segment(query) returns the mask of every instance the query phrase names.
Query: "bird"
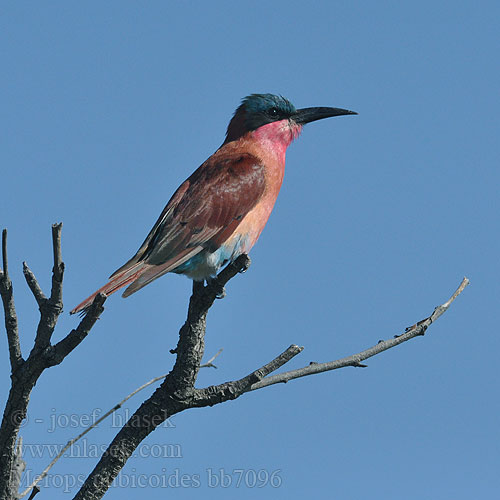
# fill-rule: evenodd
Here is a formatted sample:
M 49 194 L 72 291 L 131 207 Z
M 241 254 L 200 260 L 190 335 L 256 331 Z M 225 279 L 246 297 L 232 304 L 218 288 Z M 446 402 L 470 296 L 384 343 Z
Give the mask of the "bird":
M 87 311 L 97 294 L 102 293 L 107 296 L 128 285 L 121 296 L 128 297 L 164 274 L 171 272 L 184 275 L 193 280 L 204 282 L 215 278 L 220 268 L 233 261 L 242 254 L 247 254 L 257 241 L 269 218 L 283 181 L 287 148 L 300 134 L 305 124 L 330 117 L 358 114 L 347 109 L 328 107 L 309 107 L 298 109 L 285 97 L 268 93 L 250 95 L 244 98 L 229 122 L 223 143 L 173 194 L 146 238 L 134 256 L 111 275 L 107 283 L 69 312 L 73 314 Z

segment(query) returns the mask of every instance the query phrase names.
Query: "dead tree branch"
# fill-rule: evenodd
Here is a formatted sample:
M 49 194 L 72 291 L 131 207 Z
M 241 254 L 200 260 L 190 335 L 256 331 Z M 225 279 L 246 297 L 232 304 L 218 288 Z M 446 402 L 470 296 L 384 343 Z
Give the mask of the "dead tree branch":
M 0 292 L 4 309 L 5 322 L 10 358 L 11 372 L 13 375 L 18 366 L 23 363 L 19 339 L 18 325 L 17 316 L 14 303 L 13 294 L 13 287 L 8 272 L 7 239 L 7 229 L 2 230 L 2 260 L 3 270 L 0 270 Z
M 239 380 L 201 389 L 194 387 L 203 354 L 206 316 L 216 297 L 223 295 L 223 286 L 241 269 L 246 269 L 250 262 L 246 256 L 241 256 L 219 274 L 217 282 L 206 286 L 200 283 L 195 283 L 190 301 L 187 320 L 179 333 L 179 341 L 176 349 L 172 351 L 177 357 L 174 367 L 157 390 L 136 411 L 114 439 L 75 497 L 75 500 L 96 500 L 102 497 L 139 444 L 164 421 L 175 414 L 190 408 L 211 406 L 237 398 L 247 392 L 291 379 L 348 366 L 363 367 L 361 361 L 424 333 L 428 326 L 444 312 L 468 283 L 466 278 L 449 301 L 437 308 L 431 316 L 411 327 L 402 335 L 390 340 L 380 342 L 375 346 L 360 353 L 334 362 L 310 365 L 302 369 L 267 377 L 302 351 L 302 347 L 292 345 L 272 361 Z
M 146 436 L 169 417 L 186 409 L 198 406 L 208 406 L 213 404 L 208 392 L 203 401 L 198 390 L 194 386 L 204 352 L 204 336 L 206 325 L 206 316 L 216 297 L 221 295 L 227 282 L 239 272 L 246 270 L 250 262 L 248 256 L 242 256 L 219 273 L 217 280 L 206 286 L 195 282 L 190 301 L 187 320 L 179 332 L 179 341 L 174 351 L 177 355 L 174 367 L 157 390 L 139 408 L 131 417 L 129 421 L 119 432 L 75 498 L 86 499 L 101 498 L 135 449 Z M 282 365 L 302 350 L 296 346 L 292 346 L 284 353 L 267 365 L 236 382 L 234 388 L 229 386 L 223 397 L 227 400 L 237 397 L 235 390 L 246 388 Z
M 52 229 L 53 257 L 52 284 L 51 293 L 49 299 L 44 295 L 33 272 L 24 264 L 23 269 L 26 280 L 40 309 L 40 318 L 33 347 L 27 359 L 23 358 L 21 354 L 16 314 L 13 301 L 12 284 L 8 274 L 7 245 L 7 231 L 3 230 L 2 241 L 2 257 L 3 269 L 0 273 L 0 293 L 2 297 L 12 373 L 11 385 L 0 428 L 0 499 L 17 499 L 18 481 L 14 470 L 17 466 L 16 458 L 19 454 L 17 446 L 19 430 L 22 422 L 26 417 L 31 391 L 44 370 L 61 362 L 86 336 L 103 310 L 104 296 L 97 296 L 86 317 L 82 319 L 78 327 L 53 346 L 51 340 L 54 329 L 63 307 L 62 298 L 62 288 L 64 269 L 61 254 L 61 236 L 62 224 L 53 224 Z
M 78 435 L 67 442 L 66 444 L 42 472 L 18 497 L 20 499 L 24 497 L 44 479 L 50 470 L 55 464 L 65 453 L 69 448 L 93 429 L 97 427 L 101 422 L 122 407 L 123 404 L 139 392 L 154 383 L 165 378 L 166 374 L 154 378 L 143 384 L 128 395 L 110 409 Z M 222 348 L 217 351 L 217 353 L 205 363 L 199 366 L 201 367 L 199 368 L 208 367 L 218 368 L 212 363 L 221 353 L 223 349 Z
M 384 341 L 380 341 L 375 345 L 361 352 L 338 360 L 322 363 L 312 363 L 305 367 L 295 370 L 289 371 L 271 376 L 264 379 L 251 386 L 251 391 L 279 383 L 285 383 L 291 380 L 302 377 L 350 366 L 359 367 L 367 367 L 361 362 L 382 352 L 401 344 L 418 336 L 423 336 L 430 325 L 434 322 L 448 309 L 451 304 L 465 288 L 469 283 L 468 278 L 464 278 L 458 288 L 449 300 L 440 306 L 436 307 L 434 311 L 430 316 L 407 328 L 403 334 L 397 335 L 393 338 Z

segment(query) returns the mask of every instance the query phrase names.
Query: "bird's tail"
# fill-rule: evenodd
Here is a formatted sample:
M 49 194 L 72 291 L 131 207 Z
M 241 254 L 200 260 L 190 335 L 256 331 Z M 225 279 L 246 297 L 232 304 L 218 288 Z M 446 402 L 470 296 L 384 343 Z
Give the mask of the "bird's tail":
M 97 294 L 102 293 L 108 296 L 123 287 L 133 282 L 138 278 L 152 266 L 143 262 L 134 263 L 131 267 L 113 275 L 108 283 L 107 283 L 70 311 L 70 315 L 75 313 L 84 312 L 89 308 Z

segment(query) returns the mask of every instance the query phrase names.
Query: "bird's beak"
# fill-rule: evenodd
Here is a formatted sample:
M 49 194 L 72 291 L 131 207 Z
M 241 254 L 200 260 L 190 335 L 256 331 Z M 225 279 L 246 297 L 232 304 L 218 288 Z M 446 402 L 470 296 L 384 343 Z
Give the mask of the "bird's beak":
M 323 107 L 312 107 L 306 108 L 298 109 L 291 117 L 297 124 L 302 125 L 318 120 L 330 117 L 345 115 L 357 115 L 357 113 L 349 110 L 339 108 Z

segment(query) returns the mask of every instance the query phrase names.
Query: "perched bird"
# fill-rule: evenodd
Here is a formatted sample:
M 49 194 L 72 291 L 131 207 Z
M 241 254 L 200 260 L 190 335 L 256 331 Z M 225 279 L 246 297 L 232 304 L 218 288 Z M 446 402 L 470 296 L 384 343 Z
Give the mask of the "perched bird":
M 270 215 L 278 195 L 284 176 L 286 150 L 292 141 L 299 136 L 304 124 L 329 117 L 358 114 L 345 109 L 326 107 L 315 107 L 296 109 L 285 97 L 268 94 L 252 94 L 242 100 L 228 126 L 225 140 L 219 149 L 198 168 L 175 192 L 136 254 L 126 263 L 110 276 L 109 282 L 73 309 L 70 314 L 79 312 L 89 307 L 98 293 L 109 295 L 127 285 L 122 297 L 127 297 L 168 272 L 183 274 L 196 281 L 210 280 L 222 266 L 249 252 L 258 239 Z

